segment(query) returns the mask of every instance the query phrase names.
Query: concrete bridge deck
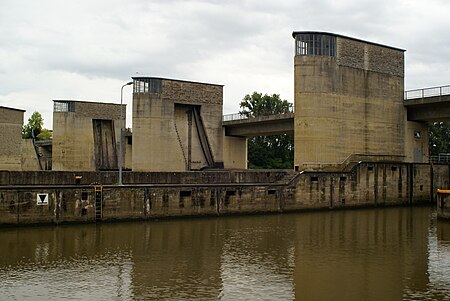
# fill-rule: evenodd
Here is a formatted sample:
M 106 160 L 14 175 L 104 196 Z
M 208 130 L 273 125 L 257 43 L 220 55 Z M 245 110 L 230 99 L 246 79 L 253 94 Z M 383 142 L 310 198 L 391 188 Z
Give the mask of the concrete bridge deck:
M 253 117 L 249 117 L 239 114 L 235 114 L 225 115 L 224 118 L 223 125 L 225 129 L 225 134 L 228 136 L 250 137 L 255 136 L 266 136 L 290 133 L 294 133 L 294 113 L 283 114 Z
M 404 101 L 404 105 L 407 109 L 407 118 L 411 121 L 450 121 L 450 85 L 445 86 L 435 87 L 422 89 L 410 90 L 405 92 Z M 226 136 L 239 136 L 243 137 L 262 136 L 267 136 L 281 134 L 294 133 L 294 112 L 290 113 L 255 117 L 248 117 L 239 113 L 226 115 L 223 116 L 223 125 Z
M 407 108 L 408 120 L 413 121 L 450 121 L 450 85 L 445 86 L 406 91 L 404 105 Z

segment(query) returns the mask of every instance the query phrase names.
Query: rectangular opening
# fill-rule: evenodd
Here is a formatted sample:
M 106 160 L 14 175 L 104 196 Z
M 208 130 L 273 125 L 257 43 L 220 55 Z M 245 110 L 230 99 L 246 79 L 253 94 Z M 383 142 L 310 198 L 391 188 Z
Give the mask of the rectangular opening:
M 95 160 L 96 170 L 117 170 L 118 166 L 118 158 L 116 148 L 116 141 L 115 137 L 114 124 L 113 120 L 93 119 L 94 149 L 94 156 Z
M 231 191 L 226 191 L 226 196 L 232 196 L 236 195 L 236 191 L 232 190 L 234 191 L 229 190 Z
M 299 166 L 297 165 L 295 165 L 294 170 L 296 172 L 300 171 L 299 170 Z
M 368 166 L 368 171 L 373 171 L 373 166 Z
M 268 191 L 268 195 L 272 195 L 276 194 L 276 190 L 273 189 L 269 189 Z
M 190 197 L 191 195 L 191 191 L 180 191 L 180 197 Z
M 169 202 L 169 199 L 168 194 L 164 193 L 166 194 L 163 194 L 162 201 L 162 207 L 167 208 L 169 204 L 168 200 Z
M 87 201 L 88 199 L 88 192 L 84 191 L 83 191 L 81 195 L 81 200 L 83 201 Z
M 55 101 L 54 104 L 54 112 L 75 112 L 75 106 L 74 102 L 70 101 Z
M 318 177 L 316 176 L 311 176 L 310 180 L 311 178 L 311 182 L 318 182 Z
M 392 166 L 391 169 L 392 171 L 396 171 L 397 170 L 397 166 Z
M 345 182 L 346 181 L 346 177 L 340 177 L 340 180 L 341 182 Z

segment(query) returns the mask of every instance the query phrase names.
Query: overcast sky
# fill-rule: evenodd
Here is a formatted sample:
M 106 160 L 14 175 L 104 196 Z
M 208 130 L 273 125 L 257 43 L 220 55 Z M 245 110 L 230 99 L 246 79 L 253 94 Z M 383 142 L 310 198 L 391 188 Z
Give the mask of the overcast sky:
M 163 0 L 79 0 L 73 1 L 53 0 L 0 0 L 0 105 L 27 110 L 24 123 L 34 111 L 42 112 L 46 128 L 52 128 L 53 99 L 85 100 L 120 103 L 120 87 L 134 76 L 155 76 L 220 84 L 224 84 L 224 114 L 239 112 L 239 103 L 243 96 L 254 91 L 271 94 L 280 94 L 282 98 L 293 102 L 293 67 L 294 41 L 291 35 L 293 31 L 312 30 L 332 32 L 405 49 L 405 88 L 410 89 L 450 84 L 450 0 L 384 0 L 372 1 L 362 0 L 326 1 L 280 0 L 276 1 L 256 0 L 235 0 L 227 1 L 213 0 L 185 1 Z M 127 123 L 131 127 L 131 87 L 124 87 L 124 103 L 128 104 Z

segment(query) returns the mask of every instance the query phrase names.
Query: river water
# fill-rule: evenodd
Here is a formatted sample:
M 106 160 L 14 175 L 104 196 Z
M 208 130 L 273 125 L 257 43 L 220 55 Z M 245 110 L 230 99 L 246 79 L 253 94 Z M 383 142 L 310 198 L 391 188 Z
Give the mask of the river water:
M 432 208 L 391 208 L 253 216 L 241 216 L 92 225 L 76 225 L 52 227 L 0 228 L 0 300 L 255 300 L 450 300 L 450 223 L 437 221 Z

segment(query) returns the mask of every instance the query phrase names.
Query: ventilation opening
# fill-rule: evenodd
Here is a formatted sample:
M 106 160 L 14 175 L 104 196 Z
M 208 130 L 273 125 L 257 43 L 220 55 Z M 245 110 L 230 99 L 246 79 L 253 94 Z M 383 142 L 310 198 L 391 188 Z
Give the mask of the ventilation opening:
M 190 197 L 191 195 L 191 191 L 180 191 L 180 197 Z
M 312 176 L 311 178 L 311 182 L 318 182 L 318 177 L 316 176 Z
M 82 192 L 81 196 L 81 200 L 83 201 L 87 201 L 88 199 L 88 192 Z
M 232 196 L 236 195 L 236 191 L 232 190 L 234 191 L 226 191 L 226 196 Z
M 340 177 L 340 181 L 342 182 L 346 181 L 346 177 Z
M 272 189 L 269 189 L 271 190 L 268 190 L 268 195 L 272 195 L 276 194 L 276 190 Z
M 373 171 L 373 166 L 368 166 L 368 171 Z

